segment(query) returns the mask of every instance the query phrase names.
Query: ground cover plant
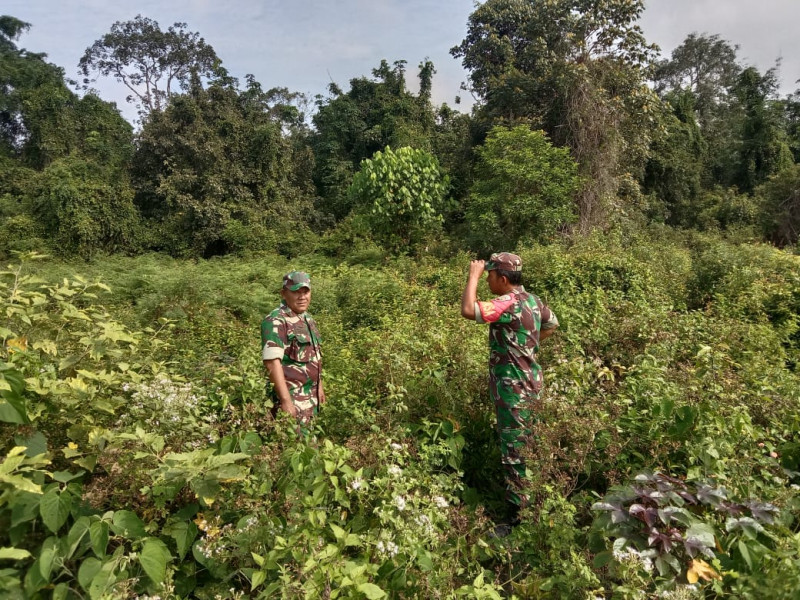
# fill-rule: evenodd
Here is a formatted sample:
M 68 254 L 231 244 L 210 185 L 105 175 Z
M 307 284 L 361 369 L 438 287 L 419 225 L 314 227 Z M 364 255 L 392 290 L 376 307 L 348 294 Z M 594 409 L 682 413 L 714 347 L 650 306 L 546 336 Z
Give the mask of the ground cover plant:
M 653 228 L 640 234 L 590 236 L 571 245 L 521 246 L 527 285 L 555 308 L 562 328 L 541 350 L 546 380 L 532 452 L 532 504 L 509 537 L 493 537 L 493 526 L 506 518 L 486 378 L 486 331 L 457 314 L 468 255 L 397 258 L 310 255 L 291 259 L 270 255 L 191 262 L 151 254 L 72 263 L 27 254 L 7 263 L 0 274 L 0 440 L 0 589 L 11 598 L 384 598 L 765 598 L 792 598 L 800 584 L 800 475 L 800 382 L 796 373 L 800 284 L 798 257 L 770 247 L 740 244 L 712 234 L 677 234 Z M 302 267 L 315 277 L 312 308 L 321 328 L 328 402 L 308 438 L 299 438 L 288 421 L 270 416 L 258 350 L 258 321 L 276 302 L 281 274 Z

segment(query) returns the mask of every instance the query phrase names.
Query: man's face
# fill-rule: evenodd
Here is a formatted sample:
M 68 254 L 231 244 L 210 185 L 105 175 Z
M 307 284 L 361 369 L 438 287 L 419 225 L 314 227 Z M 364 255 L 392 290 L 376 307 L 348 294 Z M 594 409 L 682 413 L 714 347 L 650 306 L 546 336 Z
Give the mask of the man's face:
M 496 270 L 493 269 L 489 271 L 488 270 L 487 281 L 491 293 L 499 295 L 505 292 L 505 288 L 503 285 L 503 278 L 499 276 Z
M 281 294 L 288 307 L 295 313 L 298 314 L 304 313 L 309 307 L 311 298 L 311 291 L 308 287 L 303 287 L 296 291 L 285 288 L 282 289 Z

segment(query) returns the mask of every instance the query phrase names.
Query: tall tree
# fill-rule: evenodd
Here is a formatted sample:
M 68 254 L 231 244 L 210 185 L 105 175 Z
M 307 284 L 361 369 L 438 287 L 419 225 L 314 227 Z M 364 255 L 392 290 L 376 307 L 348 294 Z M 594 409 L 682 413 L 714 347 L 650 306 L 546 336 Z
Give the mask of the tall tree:
M 120 115 L 116 107 L 91 94 L 80 98 L 68 88 L 61 69 L 47 62 L 44 55 L 17 49 L 14 40 L 29 26 L 11 17 L 0 17 L 0 160 L 5 163 L 0 181 L 0 223 L 0 237 L 12 235 L 14 230 L 34 230 L 50 241 L 55 251 L 62 254 L 88 255 L 100 250 L 132 249 L 135 245 L 138 217 L 133 205 L 128 170 L 132 149 L 132 128 Z
M 785 111 L 786 129 L 789 140 L 790 147 L 794 156 L 795 162 L 800 164 L 800 91 L 799 89 L 785 99 Z
M 282 123 L 269 112 L 270 101 L 254 82 L 243 93 L 231 85 L 213 83 L 204 89 L 196 77 L 187 94 L 176 95 L 163 111 L 152 113 L 145 122 L 140 137 L 134 164 L 138 203 L 153 235 L 150 241 L 155 248 L 178 254 L 210 256 L 247 248 L 277 250 L 290 254 L 298 252 L 314 214 L 312 199 L 305 188 L 294 181 L 293 152 L 282 132 Z
M 188 89 L 192 75 L 208 78 L 228 76 L 214 50 L 198 33 L 187 31 L 187 23 L 176 22 L 163 32 L 157 22 L 138 14 L 133 20 L 113 23 L 110 31 L 87 48 L 79 63 L 80 70 L 84 77 L 84 84 L 86 88 L 99 76 L 112 76 L 129 90 L 128 101 L 134 103 L 143 115 L 162 109 L 173 95 Z
M 701 193 L 704 169 L 707 161 L 707 145 L 696 119 L 694 108 L 695 96 L 689 91 L 671 93 L 666 97 L 673 111 L 663 114 L 663 125 L 667 133 L 653 143 L 643 179 L 643 191 L 651 196 L 650 217 L 657 221 L 664 221 L 672 225 L 690 226 L 696 223 L 697 201 Z
M 677 109 L 671 98 L 691 98 L 694 118 L 707 149 L 701 163 L 702 186 L 708 190 L 718 185 L 727 186 L 732 184 L 734 167 L 741 129 L 742 113 L 734 88 L 743 68 L 738 61 L 737 55 L 738 47 L 714 35 L 692 33 L 671 53 L 671 58 L 660 61 L 653 74 L 654 88 Z
M 615 200 L 617 187 L 632 174 L 642 172 L 660 103 L 645 84 L 646 71 L 654 52 L 636 23 L 643 9 L 642 0 L 487 0 L 469 16 L 467 37 L 450 52 L 461 59 L 469 73 L 472 91 L 483 101 L 483 115 L 492 121 L 528 121 L 543 127 L 555 144 L 569 146 L 587 183 L 578 195 L 579 225 L 582 230 L 605 223 Z
M 775 70 L 771 69 L 762 75 L 754 67 L 749 67 L 740 74 L 735 86 L 735 93 L 743 114 L 739 149 L 734 182 L 745 192 L 752 193 L 756 186 L 766 181 L 769 176 L 791 166 L 794 162 L 791 153 L 781 121 L 783 105 L 776 101 L 777 80 Z
M 35 126 L 29 114 L 29 105 L 33 97 L 49 97 L 58 96 L 61 100 L 70 98 L 71 94 L 64 84 L 62 70 L 46 61 L 44 54 L 32 53 L 17 47 L 16 40 L 30 28 L 29 24 L 10 16 L 1 16 L 0 21 L 0 153 L 16 156 L 23 154 L 26 148 L 30 148 L 31 131 Z
M 671 53 L 671 59 L 661 61 L 655 71 L 653 77 L 656 91 L 661 94 L 674 93 L 680 94 L 688 92 L 693 95 L 694 111 L 703 127 L 709 127 L 711 119 L 720 106 L 728 102 L 730 93 L 742 69 L 737 60 L 737 46 L 721 39 L 719 35 L 711 35 L 692 33 Z

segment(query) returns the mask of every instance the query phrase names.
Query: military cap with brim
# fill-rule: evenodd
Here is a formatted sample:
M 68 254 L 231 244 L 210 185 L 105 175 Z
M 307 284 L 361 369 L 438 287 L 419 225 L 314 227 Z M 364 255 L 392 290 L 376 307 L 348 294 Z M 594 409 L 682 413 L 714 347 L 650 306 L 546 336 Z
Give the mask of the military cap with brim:
M 493 253 L 490 258 L 485 264 L 485 269 L 487 271 L 496 269 L 511 272 L 522 271 L 522 262 L 520 257 L 515 254 L 504 252 Z
M 311 289 L 311 284 L 309 275 L 307 273 L 300 271 L 292 271 L 283 276 L 283 288 L 288 289 L 292 291 L 296 291 L 302 288 L 306 288 Z

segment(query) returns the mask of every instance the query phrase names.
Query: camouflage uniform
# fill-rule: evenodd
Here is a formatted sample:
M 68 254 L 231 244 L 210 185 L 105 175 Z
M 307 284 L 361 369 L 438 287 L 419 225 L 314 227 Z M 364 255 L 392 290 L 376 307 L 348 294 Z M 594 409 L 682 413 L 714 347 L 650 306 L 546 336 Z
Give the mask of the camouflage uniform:
M 490 358 L 489 362 L 490 392 L 496 408 L 498 432 L 503 465 L 506 475 L 508 499 L 515 504 L 525 506 L 529 498 L 521 492 L 526 474 L 524 447 L 531 442 L 535 405 L 543 384 L 542 370 L 536 360 L 540 331 L 558 327 L 556 315 L 536 296 L 528 292 L 520 284 L 510 293 L 487 302 L 476 302 L 476 322 L 490 324 L 489 331 Z M 519 271 L 522 267 L 518 256 L 507 253 L 493 254 L 486 266 L 486 271 L 498 268 L 508 271 Z
M 263 319 L 261 324 L 262 360 L 280 359 L 285 380 L 299 420 L 307 422 L 318 413 L 320 401 L 319 396 L 322 357 L 320 345 L 321 339 L 316 322 L 309 313 L 295 314 L 284 302 Z M 295 291 L 305 286 L 310 288 L 310 281 L 305 273 L 291 272 L 284 277 L 284 286 Z M 277 407 L 281 404 L 272 386 L 272 397 Z

